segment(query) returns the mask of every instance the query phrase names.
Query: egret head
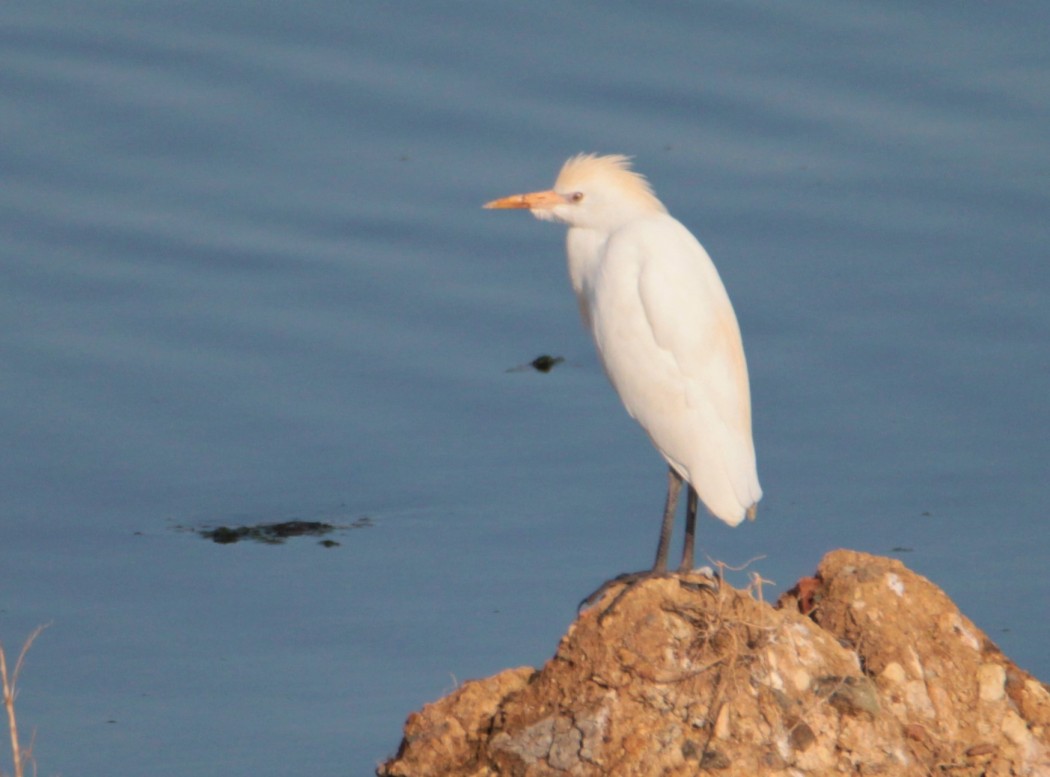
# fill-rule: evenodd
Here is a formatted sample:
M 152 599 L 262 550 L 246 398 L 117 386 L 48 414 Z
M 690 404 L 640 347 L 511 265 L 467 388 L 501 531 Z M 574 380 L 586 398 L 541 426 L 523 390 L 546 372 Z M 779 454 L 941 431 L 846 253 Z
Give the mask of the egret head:
M 604 231 L 611 231 L 636 218 L 654 213 L 664 213 L 666 209 L 653 193 L 645 177 L 631 169 L 629 157 L 621 155 L 578 154 L 565 162 L 552 190 L 515 195 L 486 203 L 485 208 L 528 208 L 538 219 L 562 222 L 574 227 Z

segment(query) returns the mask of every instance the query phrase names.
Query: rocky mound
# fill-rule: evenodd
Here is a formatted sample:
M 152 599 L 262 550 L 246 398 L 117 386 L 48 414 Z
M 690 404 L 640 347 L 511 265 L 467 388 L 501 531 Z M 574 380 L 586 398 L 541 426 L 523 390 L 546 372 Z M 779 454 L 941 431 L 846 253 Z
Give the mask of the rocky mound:
M 824 558 L 815 578 L 805 579 L 773 608 L 761 600 L 761 591 L 712 586 L 705 577 L 657 579 L 637 585 L 601 618 L 617 591 L 576 619 L 543 669 L 519 668 L 465 684 L 446 697 L 409 716 L 399 753 L 377 770 L 381 777 L 591 776 L 766 775 L 868 775 L 972 777 L 1019 775 L 1050 777 L 1050 691 L 1015 665 L 934 585 L 896 560 L 837 550 Z

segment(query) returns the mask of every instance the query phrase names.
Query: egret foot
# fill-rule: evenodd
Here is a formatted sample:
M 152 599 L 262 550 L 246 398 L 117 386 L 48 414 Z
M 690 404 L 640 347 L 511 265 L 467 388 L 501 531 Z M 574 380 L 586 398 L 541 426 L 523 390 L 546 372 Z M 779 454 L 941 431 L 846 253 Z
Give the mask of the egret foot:
M 594 604 L 601 598 L 604 593 L 615 586 L 623 584 L 626 589 L 616 596 L 618 598 L 643 580 L 650 579 L 669 577 L 671 573 L 665 572 L 658 572 L 654 570 L 646 570 L 637 572 L 623 573 L 602 583 L 598 588 L 582 600 L 577 607 L 579 611 Z
M 651 569 L 643 571 L 624 573 L 606 581 L 587 597 L 580 602 L 577 609 L 582 609 L 596 603 L 610 589 L 619 585 L 624 586 L 615 596 L 610 604 L 602 610 L 598 618 L 600 624 L 606 617 L 632 589 L 645 580 L 670 577 L 671 573 Z
M 646 580 L 673 577 L 677 579 L 680 586 L 686 589 L 697 592 L 705 591 L 711 593 L 717 592 L 721 583 L 715 575 L 707 575 L 708 580 L 686 579 L 687 575 L 696 576 L 693 571 L 684 572 L 680 571 L 672 573 L 654 570 L 646 570 L 641 572 L 624 573 L 604 582 L 601 586 L 580 602 L 578 609 L 588 607 L 598 602 L 609 589 L 619 585 L 624 586 L 598 616 L 599 624 L 610 614 L 631 590 Z
M 701 592 L 717 593 L 721 585 L 721 579 L 713 574 L 698 572 L 682 573 L 678 573 L 679 583 L 682 587 L 692 591 Z M 703 580 L 689 579 L 685 579 L 685 574 L 695 575 L 702 574 L 707 578 Z

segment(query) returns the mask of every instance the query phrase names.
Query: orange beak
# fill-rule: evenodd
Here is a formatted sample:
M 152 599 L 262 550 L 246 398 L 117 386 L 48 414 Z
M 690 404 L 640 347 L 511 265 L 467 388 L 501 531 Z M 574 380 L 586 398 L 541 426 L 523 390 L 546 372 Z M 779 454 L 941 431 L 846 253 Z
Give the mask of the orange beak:
M 552 190 L 514 195 L 491 201 L 483 205 L 484 209 L 550 209 L 557 205 L 567 203 L 566 199 Z

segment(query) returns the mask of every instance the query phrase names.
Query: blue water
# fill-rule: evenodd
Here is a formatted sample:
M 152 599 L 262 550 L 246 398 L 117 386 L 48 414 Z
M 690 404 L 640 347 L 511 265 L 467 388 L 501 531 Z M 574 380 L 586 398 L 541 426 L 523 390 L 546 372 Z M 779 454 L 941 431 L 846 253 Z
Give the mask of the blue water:
M 1050 680 L 1050 525 L 1045 518 L 1050 384 L 1050 60 L 1046 4 L 985 5 L 690 3 L 612 8 L 605 4 L 84 3 L 35 1 L 0 8 L 0 428 L 7 443 L 0 471 L 0 639 L 10 655 L 36 624 L 51 623 L 29 654 L 18 703 L 24 733 L 33 730 L 40 774 L 365 774 L 396 748 L 405 715 L 466 679 L 548 659 L 581 597 L 609 575 L 651 563 L 664 482 L 663 465 L 607 386 L 567 290 L 560 228 L 478 207 L 492 197 L 549 186 L 563 159 L 579 151 L 632 153 L 667 205 L 709 248 L 733 297 L 749 354 L 763 500 L 758 522 L 733 530 L 705 520 L 699 553 L 756 569 L 785 589 L 835 546 L 898 556 L 941 586 L 1022 667 Z M 373 525 L 338 531 L 336 549 L 302 538 L 279 546 L 210 544 L 185 528 L 305 519 L 348 526 L 368 516 Z M 567 359 L 550 374 L 509 370 L 545 352 Z

